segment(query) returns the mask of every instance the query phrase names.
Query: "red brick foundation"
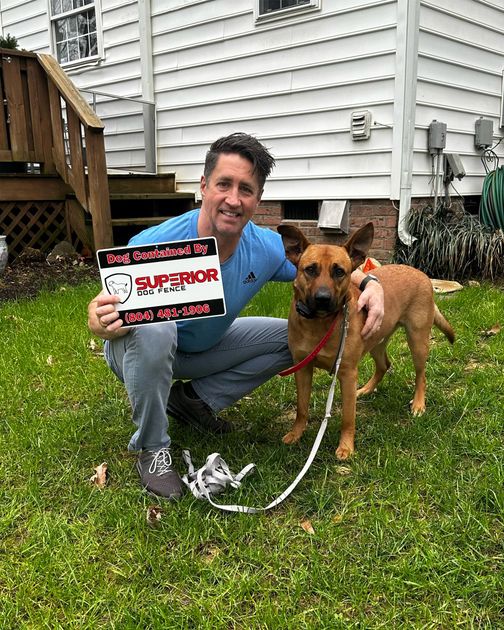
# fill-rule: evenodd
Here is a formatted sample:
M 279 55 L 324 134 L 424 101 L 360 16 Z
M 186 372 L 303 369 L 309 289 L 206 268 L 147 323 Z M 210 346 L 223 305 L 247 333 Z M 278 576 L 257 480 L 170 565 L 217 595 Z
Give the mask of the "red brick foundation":
M 391 201 L 379 200 L 355 200 L 350 202 L 350 233 L 370 221 L 374 223 L 375 235 L 370 255 L 383 263 L 390 262 L 395 248 L 397 234 L 398 210 L 393 206 Z M 317 227 L 317 222 L 310 220 L 289 220 L 290 223 L 299 227 L 310 241 L 316 243 L 342 244 L 349 236 L 330 230 L 322 230 Z M 282 222 L 283 217 L 282 202 L 262 202 L 258 208 L 254 217 L 255 224 L 274 229 Z

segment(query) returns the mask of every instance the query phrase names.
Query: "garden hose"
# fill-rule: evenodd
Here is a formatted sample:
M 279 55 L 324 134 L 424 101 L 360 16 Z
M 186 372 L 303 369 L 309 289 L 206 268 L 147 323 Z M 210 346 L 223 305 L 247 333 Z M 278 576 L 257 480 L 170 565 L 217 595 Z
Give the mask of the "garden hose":
M 502 166 L 488 173 L 483 182 L 479 212 L 481 222 L 491 228 L 504 230 L 504 167 Z

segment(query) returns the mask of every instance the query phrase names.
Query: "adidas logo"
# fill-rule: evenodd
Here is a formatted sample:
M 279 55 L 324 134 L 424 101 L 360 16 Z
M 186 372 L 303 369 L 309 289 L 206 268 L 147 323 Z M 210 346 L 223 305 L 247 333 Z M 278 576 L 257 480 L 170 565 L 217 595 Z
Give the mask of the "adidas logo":
M 251 271 L 248 275 L 243 281 L 243 284 L 253 283 L 256 282 L 257 279 L 253 271 Z

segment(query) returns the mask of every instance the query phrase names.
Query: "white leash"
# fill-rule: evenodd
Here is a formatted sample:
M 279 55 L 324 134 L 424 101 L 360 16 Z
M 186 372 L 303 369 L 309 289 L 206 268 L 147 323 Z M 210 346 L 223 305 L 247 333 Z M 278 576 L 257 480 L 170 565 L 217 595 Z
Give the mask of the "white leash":
M 204 466 L 195 471 L 189 450 L 183 450 L 182 456 L 188 468 L 188 473 L 181 478 L 195 497 L 199 499 L 206 500 L 213 506 L 223 511 L 253 514 L 266 511 L 280 504 L 284 499 L 288 497 L 305 475 L 314 460 L 327 427 L 328 421 L 331 415 L 337 374 L 339 369 L 343 353 L 348 325 L 346 308 L 344 318 L 337 357 L 333 369 L 333 379 L 330 387 L 325 410 L 325 416 L 322 422 L 307 460 L 300 472 L 288 488 L 266 507 L 258 508 L 248 506 L 219 504 L 212 501 L 212 496 L 221 493 L 230 485 L 234 488 L 240 487 L 242 480 L 255 468 L 255 464 L 251 463 L 244 467 L 237 475 L 233 475 L 228 466 L 219 453 L 213 453 L 208 457 Z

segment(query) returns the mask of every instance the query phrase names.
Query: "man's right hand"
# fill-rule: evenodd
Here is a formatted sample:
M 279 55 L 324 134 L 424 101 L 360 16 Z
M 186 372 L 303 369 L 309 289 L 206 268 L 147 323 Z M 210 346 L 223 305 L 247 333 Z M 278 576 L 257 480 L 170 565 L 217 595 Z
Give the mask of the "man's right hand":
M 88 326 L 91 332 L 97 336 L 105 340 L 111 340 L 126 335 L 130 330 L 123 327 L 123 320 L 120 318 L 115 306 L 120 300 L 119 296 L 115 295 L 111 295 L 103 291 L 91 301 L 88 306 Z

